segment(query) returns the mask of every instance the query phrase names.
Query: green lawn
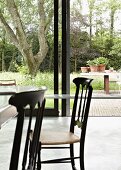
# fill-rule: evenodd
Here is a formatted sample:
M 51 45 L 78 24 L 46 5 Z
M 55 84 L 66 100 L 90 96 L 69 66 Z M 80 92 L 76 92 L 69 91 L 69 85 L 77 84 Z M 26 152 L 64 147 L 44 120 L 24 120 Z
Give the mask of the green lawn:
M 42 73 L 38 73 L 36 77 L 33 79 L 29 78 L 31 77 L 23 74 L 10 72 L 3 72 L 1 73 L 0 74 L 0 79 L 16 79 L 17 85 L 25 86 L 28 85 L 38 86 L 37 87 L 45 86 L 47 87 L 47 91 L 46 94 L 53 94 L 54 91 L 53 90 L 54 88 L 53 73 L 46 72 Z M 103 81 L 103 77 L 101 78 L 99 78 L 95 77 L 97 78 L 93 80 L 92 85 L 94 90 L 103 90 L 104 88 Z M 72 81 L 75 77 L 79 77 L 79 73 L 72 73 L 74 74 L 70 74 L 70 93 L 73 94 L 74 94 L 75 90 L 75 86 L 73 82 Z M 53 107 L 54 103 L 52 99 L 47 99 L 46 103 L 47 107 Z M 110 84 L 110 89 L 113 90 L 118 90 L 118 86 L 115 82 Z M 59 79 L 60 93 L 61 95 L 61 77 L 59 74 Z M 61 103 L 61 100 L 60 101 Z
M 54 83 L 53 79 L 54 79 L 53 73 L 47 72 L 42 73 L 38 73 L 36 77 L 32 79 L 28 76 L 23 74 L 10 72 L 3 72 L 1 73 L 0 74 L 0 79 L 16 79 L 17 85 L 23 85 L 21 86 L 31 85 L 38 86 L 36 87 L 46 86 L 48 90 L 47 91 L 48 94 L 53 94 L 54 84 L 52 83 Z M 102 90 L 104 89 L 103 78 L 104 77 L 100 78 L 97 78 L 97 76 L 95 80 L 95 77 L 92 83 L 93 89 L 96 90 Z M 74 93 L 75 89 L 75 86 L 73 82 L 72 81 L 74 78 L 79 76 L 79 73 L 72 73 L 74 74 L 70 74 L 70 89 L 71 93 Z M 112 83 L 110 83 L 110 89 L 114 90 L 118 89 L 118 85 L 114 82 Z M 61 77 L 59 74 L 59 80 L 60 92 L 61 90 Z

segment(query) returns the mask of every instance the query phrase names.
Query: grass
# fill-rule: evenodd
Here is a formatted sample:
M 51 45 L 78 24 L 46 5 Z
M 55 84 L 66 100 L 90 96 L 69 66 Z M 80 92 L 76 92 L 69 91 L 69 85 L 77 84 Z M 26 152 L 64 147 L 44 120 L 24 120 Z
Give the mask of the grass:
M 48 90 L 47 90 L 48 92 L 46 93 L 51 94 L 53 94 L 54 84 L 54 76 L 52 72 L 50 72 L 38 73 L 36 77 L 32 79 L 31 77 L 23 74 L 10 72 L 1 72 L 0 75 L 0 79 L 15 79 L 17 83 L 17 85 L 25 86 L 30 85 L 39 87 L 44 86 L 46 86 Z M 92 80 L 92 85 L 94 90 L 103 90 L 104 88 L 103 78 L 97 78 L 97 76 L 95 80 L 95 77 L 93 81 Z M 73 73 L 71 74 L 70 75 L 70 90 L 72 94 L 75 92 L 75 86 L 73 82 L 72 82 L 74 78 L 79 76 L 79 73 Z M 118 91 L 118 85 L 114 82 L 113 81 L 110 85 L 110 89 L 115 90 L 117 89 Z M 61 77 L 59 74 L 59 82 L 60 92 L 61 90 Z
M 7 80 L 11 79 L 15 79 L 17 84 L 17 85 L 24 86 L 28 86 L 26 85 L 39 87 L 44 86 L 46 86 L 49 92 L 49 94 L 53 94 L 54 85 L 53 84 L 54 80 L 53 82 L 54 77 L 53 79 L 53 73 L 38 73 L 36 77 L 35 78 L 31 78 L 30 76 L 19 73 L 7 72 L 4 72 L 0 73 L 0 79 L 6 80 L 9 79 Z
M 32 77 L 23 74 L 10 72 L 1 72 L 0 75 L 0 79 L 15 79 L 17 83 L 17 85 L 24 86 L 25 86 L 29 85 L 38 87 L 45 86 L 47 87 L 47 91 L 46 94 L 53 94 L 54 92 L 54 76 L 52 72 L 50 72 L 38 73 L 36 77 L 32 79 L 30 78 Z M 104 90 L 104 82 L 103 78 L 99 78 L 95 77 L 97 78 L 93 80 L 92 85 L 94 90 Z M 75 77 L 79 77 L 79 73 L 73 73 L 71 74 L 70 75 L 70 93 L 73 94 L 75 93 L 75 86 L 73 82 L 72 81 Z M 47 107 L 53 108 L 54 104 L 54 100 L 50 99 L 47 99 L 46 103 Z M 114 82 L 110 84 L 110 89 L 113 90 L 117 90 L 119 89 L 118 85 Z M 61 95 L 61 77 L 59 74 L 59 88 L 60 86 L 59 92 Z M 61 108 L 61 100 L 59 100 L 60 106 Z M 72 103 L 72 99 L 71 102 L 69 103 Z

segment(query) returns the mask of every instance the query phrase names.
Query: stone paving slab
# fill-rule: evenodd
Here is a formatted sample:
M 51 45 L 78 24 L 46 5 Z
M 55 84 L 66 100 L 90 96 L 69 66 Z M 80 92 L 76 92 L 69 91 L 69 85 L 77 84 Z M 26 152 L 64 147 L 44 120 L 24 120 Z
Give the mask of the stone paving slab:
M 93 95 L 91 96 L 93 96 L 91 102 L 90 111 L 89 116 L 121 116 L 121 92 L 119 91 L 110 91 L 110 93 L 109 94 L 105 94 L 104 91 L 100 90 L 101 91 L 93 91 Z
M 90 109 L 89 116 L 121 116 L 121 99 L 92 99 Z

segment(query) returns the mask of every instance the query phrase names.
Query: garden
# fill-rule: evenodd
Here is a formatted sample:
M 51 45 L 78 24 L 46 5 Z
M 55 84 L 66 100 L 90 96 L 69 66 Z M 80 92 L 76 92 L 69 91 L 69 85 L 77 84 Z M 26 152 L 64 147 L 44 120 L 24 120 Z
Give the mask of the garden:
M 41 7 L 36 3 L 28 1 L 21 1 L 11 0 L 11 3 L 4 3 L 2 0 L 0 3 L 1 7 L 5 10 L 1 10 L 0 19 L 1 24 L 0 27 L 0 79 L 16 79 L 17 85 L 25 86 L 28 85 L 33 85 L 38 87 L 43 86 L 47 86 L 48 90 L 47 91 L 48 94 L 53 94 L 54 84 L 53 85 L 54 51 L 54 31 L 53 14 L 54 14 L 52 1 L 42 1 Z M 119 71 L 121 68 L 121 22 L 120 24 L 121 3 L 119 0 L 115 1 L 109 0 L 106 3 L 104 0 L 100 1 L 96 0 L 86 0 L 88 9 L 87 13 L 83 13 L 84 9 L 83 3 L 76 1 L 71 1 L 70 12 L 70 81 L 70 90 L 73 95 L 74 90 L 74 86 L 72 83 L 73 78 L 80 75 L 80 68 L 85 67 L 89 70 L 87 72 L 91 71 L 92 66 L 97 68 L 100 73 L 100 65 L 104 65 L 105 70 L 113 71 L 114 70 Z M 61 13 L 61 9 L 59 12 L 59 28 L 58 35 L 59 39 L 58 54 L 59 61 L 58 65 L 60 74 L 59 75 L 59 81 L 60 93 L 61 91 L 61 68 L 62 64 L 61 55 L 62 46 Z M 103 90 L 103 79 L 99 78 L 93 81 L 93 86 L 94 90 Z M 113 90 L 119 89 L 115 82 L 110 84 L 110 89 Z M 41 11 L 42 13 L 38 12 Z
M 42 86 L 46 86 L 47 88 L 46 94 L 50 94 L 49 95 L 54 93 L 53 88 L 54 90 L 53 76 L 53 72 L 44 72 L 40 73 L 40 71 L 35 78 L 30 78 L 32 77 L 28 75 L 23 73 L 6 72 L 2 72 L 1 74 L 0 72 L 0 79 L 15 79 L 18 86 L 36 86 L 37 88 L 41 88 Z M 93 80 L 92 85 L 95 93 L 99 91 L 104 91 L 104 82 L 103 78 L 99 77 L 98 79 L 97 76 L 95 80 Z M 75 72 L 77 73 L 71 73 L 70 76 L 70 94 L 73 95 L 75 91 L 75 86 L 72 81 L 74 78 L 80 76 L 80 72 Z M 117 90 L 119 89 L 118 85 L 114 82 L 110 84 L 110 90 Z M 54 103 L 54 101 L 50 99 L 49 98 L 46 102 L 46 107 L 53 107 Z M 59 92 L 61 95 L 61 73 L 59 76 L 59 88 L 60 86 Z
M 46 72 L 38 73 L 36 77 L 34 78 L 32 78 L 28 75 L 27 75 L 20 73 L 6 72 L 2 72 L 1 74 L 0 72 L 0 77 L 1 81 L 3 79 L 7 80 L 11 79 L 15 79 L 16 80 L 16 84 L 19 86 L 34 86 L 38 87 L 38 88 L 42 86 L 46 86 L 47 88 L 48 89 L 46 93 L 49 94 L 53 94 L 54 85 L 53 81 L 54 77 L 53 76 L 53 72 Z M 97 78 L 95 78 L 97 79 L 93 81 L 92 84 L 95 91 L 98 90 L 104 90 L 104 85 L 103 78 L 99 78 L 101 77 Z M 72 81 L 73 79 L 74 78 L 80 76 L 80 72 L 72 73 L 70 75 L 70 90 L 71 94 L 74 94 L 75 90 L 75 87 Z M 116 84 L 112 84 L 112 86 L 110 87 L 112 90 L 116 90 L 117 89 L 118 91 L 118 85 L 116 89 Z M 60 76 L 59 81 L 60 91 L 61 93 L 61 74 Z
M 2 0 L 0 3 L 1 8 L 2 8 L 0 18 L 1 25 L 0 26 L 0 71 L 11 72 L 18 72 L 23 69 L 24 72 L 27 67 L 27 72 L 31 75 L 35 76 L 39 70 L 41 72 L 46 71 L 53 72 L 54 54 L 54 30 L 53 17 L 54 13 L 53 8 L 53 1 L 42 1 L 42 5 L 37 8 L 37 4 L 32 2 L 26 1 L 21 1 L 19 4 L 16 0 L 12 0 L 12 3 L 7 3 L 5 4 Z M 70 7 L 70 49 L 71 52 L 70 57 L 70 71 L 71 73 L 80 71 L 80 67 L 87 66 L 87 63 L 90 67 L 91 62 L 95 63 L 95 58 L 104 58 L 108 59 L 108 64 L 106 64 L 106 69 L 112 69 L 117 70 L 121 69 L 121 27 L 120 17 L 121 9 L 121 0 L 114 1 L 110 0 L 106 1 L 104 0 L 100 1 L 96 0 L 86 0 L 87 8 L 88 10 L 83 13 L 84 9 L 83 3 L 76 0 L 71 2 Z M 62 39 L 61 26 L 61 9 L 59 12 L 59 32 L 58 30 L 59 38 L 59 45 L 58 49 L 59 53 L 59 67 L 60 73 L 62 64 L 61 57 L 61 43 Z M 39 13 L 39 11 L 43 11 L 43 13 Z M 45 16 L 44 18 L 40 16 Z

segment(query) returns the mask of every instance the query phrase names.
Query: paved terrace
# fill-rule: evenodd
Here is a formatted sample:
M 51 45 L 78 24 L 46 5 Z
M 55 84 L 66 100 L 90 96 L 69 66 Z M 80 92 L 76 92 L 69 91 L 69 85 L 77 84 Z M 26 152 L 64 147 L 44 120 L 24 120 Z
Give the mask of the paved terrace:
M 121 92 L 117 91 L 110 91 L 110 94 L 105 94 L 104 91 L 99 91 L 99 90 L 97 91 L 93 91 L 93 93 L 91 103 L 90 109 L 89 116 L 93 116 L 95 117 L 100 116 L 104 116 L 108 117 L 113 116 L 117 116 L 115 117 L 121 116 Z M 72 96 L 68 96 L 72 99 L 74 98 L 74 95 L 70 95 Z M 67 97 L 63 95 L 64 98 L 69 98 Z M 59 97 L 62 98 L 62 96 Z M 70 112 L 71 114 L 71 111 Z
M 106 94 L 102 91 L 94 91 L 93 94 L 93 98 L 91 102 L 90 112 L 89 115 L 92 116 L 121 116 L 121 92 L 117 91 L 110 91 L 110 94 Z

